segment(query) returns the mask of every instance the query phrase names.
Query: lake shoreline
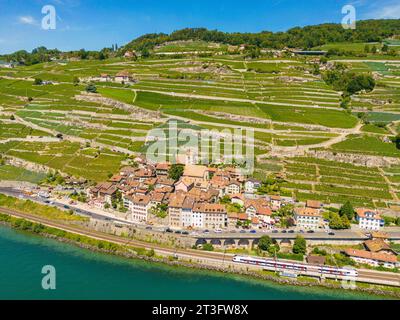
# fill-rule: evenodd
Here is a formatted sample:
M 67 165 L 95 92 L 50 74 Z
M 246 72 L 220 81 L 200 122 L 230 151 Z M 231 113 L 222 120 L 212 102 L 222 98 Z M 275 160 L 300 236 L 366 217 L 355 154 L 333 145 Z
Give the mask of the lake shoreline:
M 153 254 L 150 256 L 146 250 L 141 254 L 121 250 L 109 250 L 78 241 L 71 240 L 66 237 L 62 237 L 48 233 L 37 233 L 17 228 L 11 223 L 0 220 L 0 224 L 11 228 L 14 230 L 27 232 L 29 234 L 35 234 L 47 238 L 55 240 L 59 242 L 68 244 L 94 252 L 130 259 L 138 259 L 144 261 L 193 270 L 194 269 L 199 269 L 205 271 L 215 272 L 228 275 L 238 275 L 248 279 L 266 281 L 276 283 L 283 286 L 288 285 L 299 287 L 320 288 L 326 290 L 344 290 L 339 284 L 315 282 L 314 281 L 310 282 L 302 281 L 265 274 L 249 271 L 241 271 L 203 264 L 180 260 L 169 259 L 164 257 L 158 257 Z M 381 290 L 377 288 L 366 288 L 357 286 L 353 291 L 363 294 L 372 294 L 378 297 L 382 297 L 394 299 L 400 299 L 400 292 Z

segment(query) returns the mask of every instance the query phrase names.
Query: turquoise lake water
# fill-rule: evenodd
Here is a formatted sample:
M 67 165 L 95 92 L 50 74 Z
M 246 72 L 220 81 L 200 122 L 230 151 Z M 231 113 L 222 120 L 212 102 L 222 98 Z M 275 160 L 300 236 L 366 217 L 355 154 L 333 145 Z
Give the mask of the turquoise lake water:
M 49 239 L 16 231 L 7 227 L 0 226 L 0 299 L 308 299 L 372 299 L 372 295 L 365 295 L 345 290 L 330 290 L 318 288 L 308 288 L 280 285 L 270 282 L 258 280 L 250 280 L 240 276 L 230 275 L 222 275 L 217 273 L 178 267 L 173 267 L 137 260 L 121 258 L 93 252 Z M 43 290 L 41 284 L 43 275 L 41 271 L 44 265 L 53 265 L 56 270 L 56 290 Z

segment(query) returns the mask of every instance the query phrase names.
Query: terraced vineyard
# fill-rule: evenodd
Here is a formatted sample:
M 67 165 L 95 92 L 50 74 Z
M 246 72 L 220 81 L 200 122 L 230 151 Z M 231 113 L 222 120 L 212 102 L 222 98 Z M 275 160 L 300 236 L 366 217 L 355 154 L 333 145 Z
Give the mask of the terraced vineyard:
M 101 182 L 132 157 L 145 149 L 146 136 L 150 129 L 161 126 L 171 119 L 196 126 L 197 129 L 254 128 L 256 164 L 255 176 L 263 179 L 273 173 L 283 174 L 282 193 L 294 196 L 300 200 L 320 199 L 328 203 L 342 203 L 347 199 L 358 205 L 385 207 L 400 201 L 400 151 L 390 139 L 399 132 L 400 110 L 400 60 L 352 59 L 339 59 L 352 70 L 373 73 L 378 85 L 372 92 L 353 95 L 350 103 L 351 113 L 341 107 L 342 95 L 325 83 L 320 75 L 313 72 L 314 62 L 312 57 L 261 58 L 248 60 L 242 55 L 226 55 L 226 45 L 192 41 L 185 44 L 172 43 L 156 47 L 151 58 L 134 60 L 115 58 L 105 60 L 59 61 L 9 69 L 0 69 L 0 151 L 4 157 L 39 166 L 43 172 L 54 169 L 73 176 Z M 102 74 L 115 75 L 122 71 L 127 72 L 135 79 L 134 83 L 128 84 L 96 80 Z M 87 94 L 84 89 L 90 81 L 97 87 L 98 94 Z M 39 78 L 54 84 L 34 85 L 34 78 Z M 364 44 L 356 44 L 353 49 L 359 51 Z M 16 171 L 5 166 L 2 170 Z

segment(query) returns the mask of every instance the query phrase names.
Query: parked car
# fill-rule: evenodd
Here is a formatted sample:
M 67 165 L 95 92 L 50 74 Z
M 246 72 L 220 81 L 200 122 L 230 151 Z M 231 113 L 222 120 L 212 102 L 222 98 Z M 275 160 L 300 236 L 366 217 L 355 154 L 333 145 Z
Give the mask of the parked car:
M 215 229 L 214 232 L 217 233 L 222 233 L 222 230 L 220 229 Z
M 172 232 L 174 231 L 169 228 L 168 227 L 165 231 L 168 233 L 174 233 Z
M 285 229 L 280 232 L 282 233 L 287 233 L 287 229 L 286 231 Z
M 273 230 L 272 233 L 278 233 L 278 230 Z
M 246 231 L 244 230 L 240 230 L 240 233 L 246 233 Z
M 333 236 L 336 234 L 333 232 L 329 232 L 328 235 Z
M 182 234 L 185 235 L 189 235 L 189 232 L 187 231 L 183 231 Z
M 307 233 L 314 233 L 314 230 L 308 230 Z
M 289 230 L 288 233 L 294 233 L 296 231 L 293 230 Z
M 180 230 L 176 230 L 175 233 L 178 234 L 182 234 L 182 231 Z
M 211 231 L 208 230 L 204 230 L 203 233 L 207 234 Z

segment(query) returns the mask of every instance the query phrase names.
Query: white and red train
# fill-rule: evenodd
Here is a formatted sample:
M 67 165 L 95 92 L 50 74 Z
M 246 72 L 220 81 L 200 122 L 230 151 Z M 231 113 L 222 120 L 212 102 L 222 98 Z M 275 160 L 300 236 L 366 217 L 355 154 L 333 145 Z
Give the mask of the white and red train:
M 235 255 L 233 258 L 233 262 L 242 263 L 251 265 L 255 265 L 263 267 L 268 270 L 291 271 L 302 273 L 314 273 L 339 276 L 354 277 L 358 276 L 357 270 L 351 269 L 328 266 L 324 266 L 312 265 L 301 263 L 287 262 L 271 259 L 264 259 L 255 257 L 241 256 Z

